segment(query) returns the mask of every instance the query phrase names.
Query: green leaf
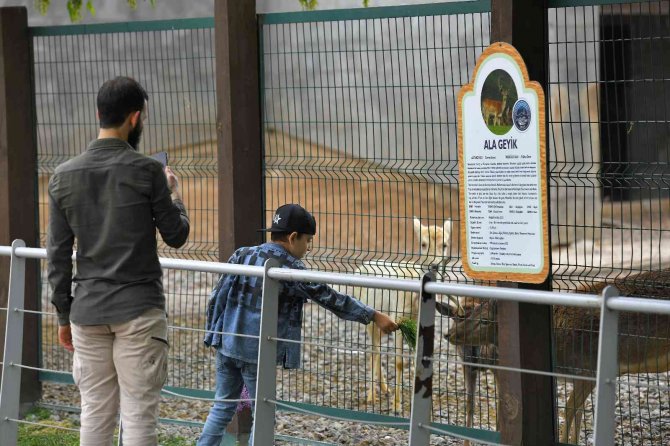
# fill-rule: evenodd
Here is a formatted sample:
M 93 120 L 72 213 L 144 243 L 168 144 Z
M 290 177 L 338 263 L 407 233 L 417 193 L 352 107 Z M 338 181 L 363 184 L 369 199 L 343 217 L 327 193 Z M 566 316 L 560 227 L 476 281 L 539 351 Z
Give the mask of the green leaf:
M 364 7 L 368 7 L 369 5 L 369 0 L 363 0 L 363 5 Z
M 318 5 L 318 1 L 316 0 L 299 0 L 299 1 L 303 8 L 308 10 L 312 10 L 316 9 Z
M 398 321 L 399 330 L 401 331 L 403 338 L 411 350 L 414 351 L 416 347 L 417 335 L 417 324 L 415 320 L 410 318 L 406 318 Z
M 50 4 L 50 0 L 35 0 L 34 5 L 38 12 L 43 16 L 47 14 Z
M 81 16 L 82 0 L 68 0 L 67 7 L 71 22 L 77 22 L 81 20 Z
M 134 10 L 137 8 L 137 1 L 135 0 L 127 0 L 128 5 Z
M 88 0 L 86 6 L 86 7 L 91 15 L 91 16 L 95 17 L 96 13 L 95 7 L 94 6 L 92 0 Z

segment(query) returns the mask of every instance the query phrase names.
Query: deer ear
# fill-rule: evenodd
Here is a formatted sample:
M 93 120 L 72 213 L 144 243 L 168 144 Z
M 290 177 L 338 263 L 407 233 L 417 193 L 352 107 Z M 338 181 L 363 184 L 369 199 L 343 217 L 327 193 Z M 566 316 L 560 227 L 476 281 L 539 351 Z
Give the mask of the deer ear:
M 454 317 L 454 313 L 450 305 L 437 301 L 435 303 L 436 307 L 435 307 L 438 312 L 442 315 L 449 317 Z
M 447 238 L 451 235 L 452 227 L 452 223 L 451 219 L 448 219 L 444 221 L 443 226 L 444 234 L 445 232 L 446 236 L 445 238 Z
M 416 234 L 420 234 L 421 232 L 421 223 L 419 219 L 420 218 L 414 217 L 413 222 L 414 230 Z

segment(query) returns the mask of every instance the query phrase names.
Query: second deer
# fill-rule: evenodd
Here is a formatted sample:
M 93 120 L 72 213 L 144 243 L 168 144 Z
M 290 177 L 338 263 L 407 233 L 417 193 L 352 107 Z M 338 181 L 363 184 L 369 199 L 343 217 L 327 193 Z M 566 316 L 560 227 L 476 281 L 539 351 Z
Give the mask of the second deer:
M 618 346 L 619 374 L 660 373 L 670 371 L 670 316 L 621 312 L 619 316 L 619 333 Z M 598 348 L 599 311 L 573 307 L 557 307 L 553 311 L 554 328 L 555 371 L 580 376 L 595 377 Z M 470 309 L 464 318 L 453 317 L 463 313 L 462 309 L 455 310 L 450 304 L 437 304 L 439 313 L 455 318 L 445 337 L 453 344 L 460 347 L 480 347 L 485 349 L 482 363 L 494 362 L 496 358 L 497 322 L 497 305 L 495 301 L 484 301 Z M 643 273 L 613 282 L 622 295 L 670 299 L 670 270 Z M 595 386 L 594 381 L 574 379 L 573 388 L 568 397 L 564 417 L 565 421 L 560 434 L 560 442 L 576 444 L 579 437 L 585 402 Z M 598 283 L 582 287 L 579 291 L 589 293 L 600 293 L 608 283 Z M 474 398 L 468 393 L 467 398 Z

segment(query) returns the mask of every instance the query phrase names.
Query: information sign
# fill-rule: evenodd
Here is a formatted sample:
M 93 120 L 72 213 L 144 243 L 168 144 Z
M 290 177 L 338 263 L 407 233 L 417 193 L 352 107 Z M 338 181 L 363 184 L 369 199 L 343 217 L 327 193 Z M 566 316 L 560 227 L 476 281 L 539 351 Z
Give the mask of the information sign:
M 529 80 L 525 63 L 514 47 L 506 43 L 494 43 L 483 52 L 476 65 L 472 82 L 461 89 L 458 99 L 458 128 L 460 188 L 461 245 L 463 265 L 466 274 L 473 279 L 535 283 L 544 282 L 549 270 L 548 221 L 547 203 L 545 101 L 543 89 L 538 83 Z

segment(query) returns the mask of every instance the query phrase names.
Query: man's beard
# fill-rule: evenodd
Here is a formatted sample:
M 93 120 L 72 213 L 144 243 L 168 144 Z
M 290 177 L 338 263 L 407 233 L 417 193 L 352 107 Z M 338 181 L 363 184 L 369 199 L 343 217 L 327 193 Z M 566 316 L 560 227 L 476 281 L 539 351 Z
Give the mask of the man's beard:
M 129 132 L 128 139 L 128 144 L 136 150 L 137 150 L 141 137 L 143 129 L 143 125 L 141 121 Z

